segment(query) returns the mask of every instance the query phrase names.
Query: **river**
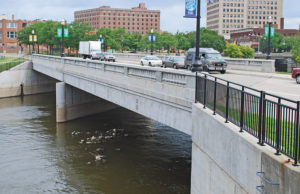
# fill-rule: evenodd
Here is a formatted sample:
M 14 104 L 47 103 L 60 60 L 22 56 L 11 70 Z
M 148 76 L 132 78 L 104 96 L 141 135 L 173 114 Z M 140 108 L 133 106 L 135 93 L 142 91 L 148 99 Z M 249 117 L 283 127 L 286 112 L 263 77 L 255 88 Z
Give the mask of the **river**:
M 55 123 L 55 93 L 0 99 L 0 193 L 89 193 L 112 194 L 179 194 L 190 193 L 191 159 L 191 138 L 185 134 L 137 114 L 122 108 L 61 124 Z

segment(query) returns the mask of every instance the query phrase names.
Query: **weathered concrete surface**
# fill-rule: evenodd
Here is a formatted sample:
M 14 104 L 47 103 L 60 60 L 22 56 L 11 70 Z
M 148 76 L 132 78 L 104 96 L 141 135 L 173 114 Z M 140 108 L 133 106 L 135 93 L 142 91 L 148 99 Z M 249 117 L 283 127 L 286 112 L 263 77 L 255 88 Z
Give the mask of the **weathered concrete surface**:
M 79 90 L 71 86 L 69 86 L 63 82 L 61 82 L 56 84 L 56 118 L 57 122 L 64 122 L 83 117 L 107 111 L 118 107 L 118 106 L 87 93 L 81 90 Z
M 252 71 L 259 72 L 274 73 L 275 71 L 275 60 L 270 60 L 252 59 L 239 59 L 229 58 L 225 58 L 226 61 L 228 66 L 227 65 L 227 69 L 232 70 Z
M 33 58 L 34 66 L 35 70 L 51 77 L 54 77 L 67 84 L 120 106 L 172 127 L 190 135 L 192 130 L 191 115 L 191 108 L 195 97 L 194 93 L 195 89 L 195 75 L 189 72 L 185 72 L 177 73 L 176 70 L 169 70 L 158 68 L 144 67 L 140 66 L 92 61 L 77 59 L 64 59 L 45 56 Z
M 300 171 L 299 167 L 293 167 L 291 162 L 287 164 L 288 157 L 282 155 L 279 157 L 274 155 L 275 150 L 268 146 L 261 146 L 257 144 L 257 139 L 246 132 L 240 133 L 238 127 L 230 123 L 224 123 L 224 119 L 218 116 L 213 116 L 211 111 L 207 109 L 203 109 L 203 105 L 197 104 L 193 104 L 193 129 L 192 138 L 193 142 L 192 151 L 192 169 L 191 194 L 210 193 L 226 193 L 230 194 L 251 193 L 257 193 L 256 186 L 264 185 L 264 192 L 269 193 L 288 193 L 295 194 L 300 192 Z M 264 171 L 264 177 L 273 182 L 279 182 L 281 186 L 273 186 L 269 185 L 255 174 L 260 171 Z
M 23 84 L 23 94 L 26 95 L 51 92 L 55 91 L 55 80 L 49 77 L 39 73 L 35 71 L 33 71 L 31 62 L 26 62 L 9 70 L 0 73 L 0 98 L 16 96 L 20 96 L 21 94 L 21 86 L 19 85 Z
M 292 166 L 292 161 L 288 161 L 287 157 L 283 155 L 279 156 L 274 156 L 274 153 L 262 153 L 262 170 L 264 173 L 264 177 L 268 180 L 272 182 L 279 183 L 279 186 L 268 184 L 264 181 L 263 183 L 264 187 L 264 191 L 269 194 L 296 194 L 300 193 L 300 168 Z

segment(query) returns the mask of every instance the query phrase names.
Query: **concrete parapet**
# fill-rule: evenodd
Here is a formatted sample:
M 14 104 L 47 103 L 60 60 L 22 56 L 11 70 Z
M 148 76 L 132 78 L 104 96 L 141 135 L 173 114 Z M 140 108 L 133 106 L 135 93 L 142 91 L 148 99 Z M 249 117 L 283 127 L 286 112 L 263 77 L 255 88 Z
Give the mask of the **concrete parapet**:
M 239 59 L 229 58 L 225 58 L 226 61 L 228 66 L 227 65 L 227 69 L 235 70 L 252 71 L 270 73 L 274 73 L 275 71 L 275 61 L 273 60 L 269 60 L 251 59 Z
M 57 122 L 64 122 L 72 120 L 86 116 L 107 111 L 112 109 L 117 108 L 117 106 L 107 101 L 101 99 L 97 97 L 80 90 L 68 85 L 62 82 L 56 84 L 56 118 Z
M 246 132 L 240 133 L 238 127 L 230 123 L 224 123 L 225 119 L 218 116 L 213 116 L 211 110 L 201 108 L 204 106 L 198 104 L 194 104 L 192 113 L 193 117 L 193 125 L 192 138 L 193 142 L 192 151 L 192 169 L 191 194 L 226 193 L 230 194 L 251 193 L 258 193 L 255 187 L 263 185 L 261 188 L 265 193 L 274 193 L 278 194 L 287 193 L 299 193 L 300 187 L 298 183 L 300 179 L 300 168 L 292 166 L 292 162 L 288 162 L 287 156 L 274 156 L 275 150 L 268 146 L 261 146 L 257 144 L 258 140 L 254 137 Z M 264 180 L 257 176 L 257 172 L 263 172 Z M 269 185 L 266 180 L 277 183 L 280 185 Z

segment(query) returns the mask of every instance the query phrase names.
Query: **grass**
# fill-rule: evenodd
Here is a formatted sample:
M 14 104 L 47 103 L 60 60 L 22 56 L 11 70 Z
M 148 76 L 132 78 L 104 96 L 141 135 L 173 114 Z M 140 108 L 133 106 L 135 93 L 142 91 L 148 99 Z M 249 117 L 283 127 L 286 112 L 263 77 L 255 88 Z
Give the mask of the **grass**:
M 294 135 L 296 128 L 295 123 L 290 122 L 290 121 L 283 120 L 279 122 L 280 128 L 280 135 L 279 148 L 282 153 L 284 153 L 289 156 L 292 157 L 294 156 L 294 141 L 295 133 Z M 267 117 L 266 115 L 265 122 L 265 142 L 273 147 L 276 147 L 276 129 L 277 119 L 275 118 Z M 252 134 L 257 134 L 258 136 L 259 124 L 259 115 L 254 113 L 248 112 L 244 112 L 244 117 L 243 121 L 244 127 L 242 128 L 246 131 L 250 132 Z M 241 113 L 241 111 L 237 109 L 230 108 L 228 112 L 229 114 L 229 120 L 234 121 L 236 121 L 234 123 L 239 125 L 240 121 Z M 224 115 L 226 114 L 226 110 L 225 106 L 220 105 L 216 105 L 216 110 L 223 113 Z M 213 107 L 213 104 L 209 103 L 209 107 Z M 262 119 L 262 123 L 263 125 L 263 121 Z
M 0 58 L 0 72 L 2 72 L 10 69 L 26 61 L 26 59 L 25 58 L 11 57 L 6 57 L 4 58 Z
M 278 74 L 291 75 L 291 72 L 275 72 Z

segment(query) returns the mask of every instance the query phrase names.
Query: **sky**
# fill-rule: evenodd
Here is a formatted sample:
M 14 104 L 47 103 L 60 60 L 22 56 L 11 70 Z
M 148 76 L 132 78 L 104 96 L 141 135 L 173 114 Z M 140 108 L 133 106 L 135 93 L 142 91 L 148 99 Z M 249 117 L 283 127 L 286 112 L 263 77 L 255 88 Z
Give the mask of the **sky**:
M 161 10 L 161 30 L 175 33 L 178 31 L 183 32 L 194 31 L 196 27 L 196 23 L 195 19 L 191 19 L 183 18 L 185 9 L 185 0 L 83 0 L 15 0 L 11 1 L 5 0 L 0 0 L 0 14 L 7 14 L 11 19 L 11 15 L 14 14 L 16 19 L 27 19 L 25 20 L 43 19 L 59 21 L 65 19 L 69 22 L 74 21 L 74 11 L 86 9 L 95 8 L 106 5 L 116 8 L 128 8 L 137 7 L 139 3 L 146 3 L 146 7 L 149 9 Z M 285 19 L 285 28 L 290 29 L 298 29 L 300 22 L 300 0 L 284 0 L 284 4 L 283 15 Z M 206 26 L 206 0 L 201 0 L 201 26 Z

